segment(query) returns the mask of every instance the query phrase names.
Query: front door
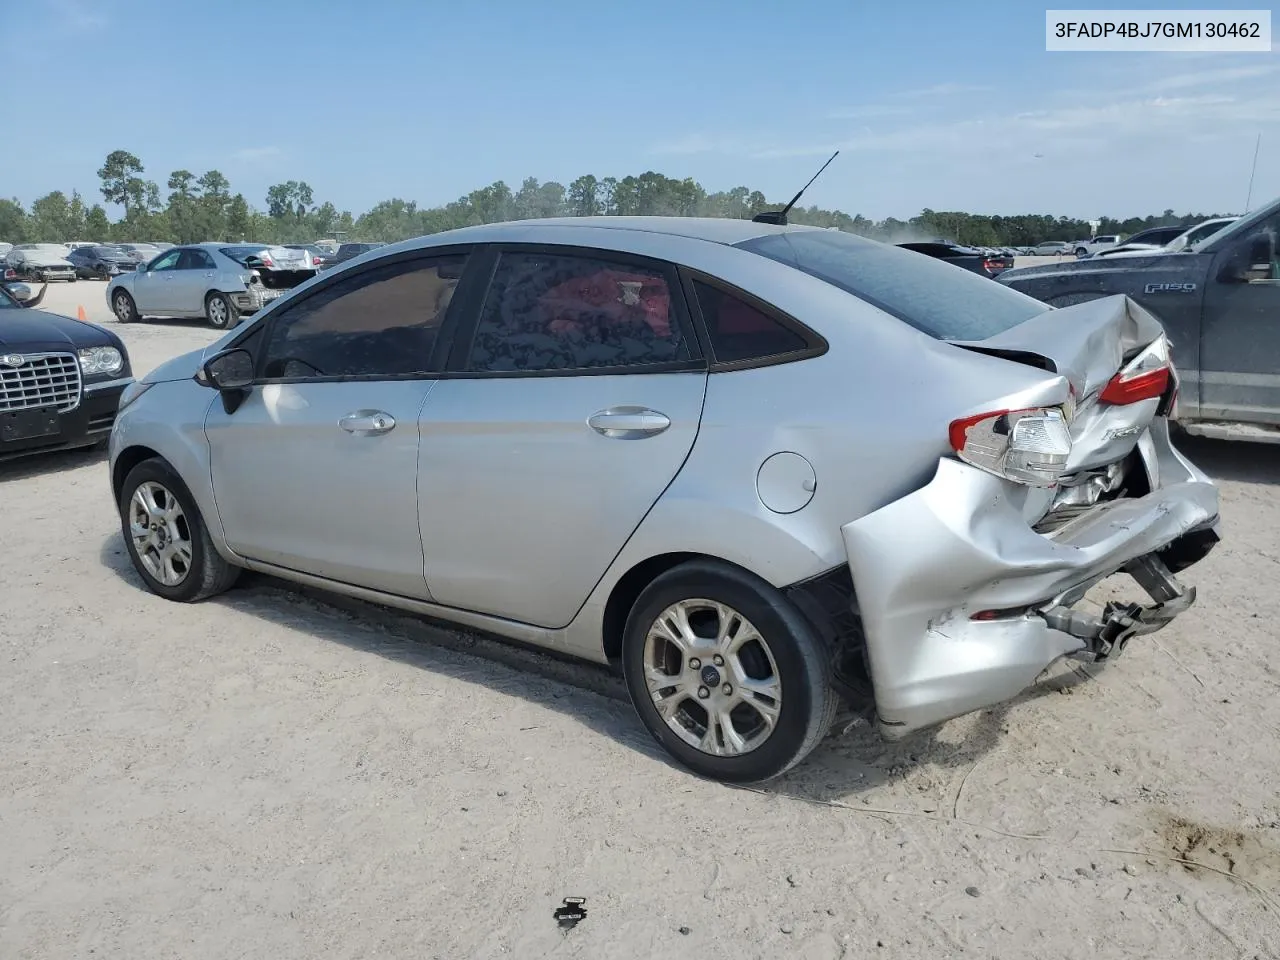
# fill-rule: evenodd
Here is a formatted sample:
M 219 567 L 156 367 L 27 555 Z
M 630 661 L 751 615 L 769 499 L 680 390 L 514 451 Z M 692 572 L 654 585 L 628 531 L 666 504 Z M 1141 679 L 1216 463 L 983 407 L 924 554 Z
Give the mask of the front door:
M 1213 268 L 1207 282 L 1201 340 L 1201 417 L 1271 425 L 1280 424 L 1280 262 L 1277 258 L 1276 237 L 1280 230 L 1280 214 L 1258 225 L 1215 256 Z
M 500 254 L 473 331 L 461 333 L 450 366 L 454 372 L 431 392 L 423 409 L 419 461 L 419 519 L 425 550 L 425 576 L 433 598 L 439 603 L 545 627 L 567 625 L 687 458 L 698 429 L 706 386 L 705 366 L 689 328 L 675 273 L 668 265 L 611 254 L 582 254 L 513 246 Z
M 174 282 L 181 253 L 181 249 L 174 249 L 153 260 L 150 264 L 139 267 L 135 275 L 132 287 L 132 293 L 138 312 L 144 315 L 166 315 L 174 309 L 177 295 L 174 288 Z
M 375 264 L 323 286 L 251 328 L 242 339 L 255 354 L 258 380 L 241 406 L 228 415 L 220 401 L 212 405 L 206 419 L 215 501 L 228 545 L 242 556 L 334 580 L 410 597 L 427 598 L 417 511 L 418 420 L 423 403 L 436 385 L 431 370 L 436 331 L 446 312 L 465 259 L 438 256 Z

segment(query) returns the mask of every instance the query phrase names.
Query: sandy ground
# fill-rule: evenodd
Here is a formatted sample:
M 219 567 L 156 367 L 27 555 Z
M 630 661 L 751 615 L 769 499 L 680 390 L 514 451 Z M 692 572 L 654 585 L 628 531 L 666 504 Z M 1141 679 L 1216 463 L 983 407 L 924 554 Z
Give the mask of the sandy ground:
M 900 746 L 883 745 L 861 725 L 831 738 L 793 774 L 758 793 L 701 782 L 664 761 L 610 675 L 353 602 L 332 603 L 259 576 L 224 597 L 196 606 L 173 605 L 144 592 L 123 551 L 101 456 L 76 453 L 0 466 L 4 526 L 0 634 L 0 958 L 82 958 L 653 957 L 1265 957 L 1280 951 L 1280 597 L 1274 589 L 1280 557 L 1280 450 L 1197 441 L 1188 451 L 1222 483 L 1226 541 L 1194 574 L 1201 600 L 1181 620 L 1107 668 L 1062 669 L 1009 707 L 968 717 Z M 192 322 L 119 326 L 140 371 L 213 339 L 213 331 Z M 99 282 L 53 287 L 48 307 L 110 323 Z M 569 896 L 585 896 L 587 916 L 574 930 L 560 932 L 551 913 Z

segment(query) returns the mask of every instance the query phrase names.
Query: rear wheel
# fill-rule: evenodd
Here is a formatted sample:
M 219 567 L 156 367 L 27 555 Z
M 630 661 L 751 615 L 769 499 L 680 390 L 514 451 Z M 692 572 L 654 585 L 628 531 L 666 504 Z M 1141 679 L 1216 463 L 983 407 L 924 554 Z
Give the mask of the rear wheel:
M 217 329 L 229 329 L 235 326 L 239 320 L 239 312 L 225 294 L 215 292 L 209 294 L 206 299 L 206 316 L 210 324 Z
M 182 480 L 163 458 L 151 458 L 135 466 L 126 477 L 118 506 L 124 539 L 135 568 L 151 591 L 164 598 L 180 602 L 196 602 L 225 591 L 233 585 L 239 574 L 239 568 L 227 562 L 214 547 L 198 508 Z
M 717 561 L 693 561 L 679 566 L 657 578 L 639 597 L 628 619 L 623 646 L 623 665 L 629 692 L 643 723 L 676 760 L 700 775 L 725 782 L 750 783 L 777 777 L 802 760 L 830 729 L 839 702 L 832 686 L 830 659 L 817 636 L 797 609 L 777 589 L 743 570 Z
M 121 289 L 114 292 L 112 296 L 112 310 L 117 320 L 121 323 L 128 323 L 136 321 L 139 317 L 134 300 L 127 291 Z

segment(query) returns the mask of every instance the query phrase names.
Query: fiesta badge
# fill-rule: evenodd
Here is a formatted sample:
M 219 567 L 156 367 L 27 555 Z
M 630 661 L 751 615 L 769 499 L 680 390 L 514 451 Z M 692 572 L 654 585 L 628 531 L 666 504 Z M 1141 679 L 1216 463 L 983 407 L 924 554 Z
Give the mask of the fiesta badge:
M 26 364 L 27 358 L 21 354 L 8 354 L 6 355 L 0 355 L 0 365 L 3 365 L 16 368 Z

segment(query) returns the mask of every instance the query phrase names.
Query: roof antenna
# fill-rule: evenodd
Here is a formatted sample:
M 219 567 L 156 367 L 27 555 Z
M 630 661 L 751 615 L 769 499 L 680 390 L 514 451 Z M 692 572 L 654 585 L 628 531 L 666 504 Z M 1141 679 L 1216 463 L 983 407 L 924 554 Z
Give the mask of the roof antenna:
M 752 222 L 784 225 L 788 224 L 787 215 L 808 188 L 839 154 L 837 149 L 817 172 L 781 211 L 766 211 L 759 213 L 752 218 Z

